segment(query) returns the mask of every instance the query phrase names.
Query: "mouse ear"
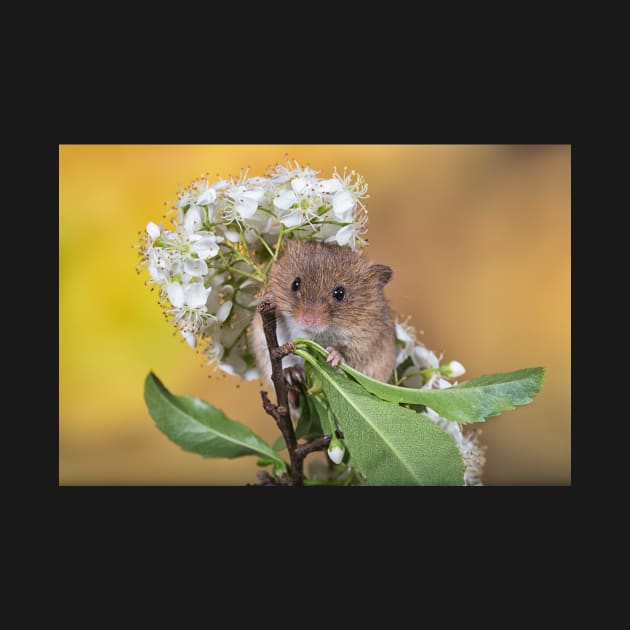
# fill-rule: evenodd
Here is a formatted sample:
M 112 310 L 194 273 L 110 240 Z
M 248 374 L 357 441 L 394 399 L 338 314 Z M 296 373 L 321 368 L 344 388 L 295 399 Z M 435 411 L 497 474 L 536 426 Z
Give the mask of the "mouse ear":
M 375 278 L 381 285 L 387 284 L 390 280 L 393 274 L 393 272 L 391 268 L 387 266 L 378 264 L 374 264 L 369 267 L 369 271 L 371 276 Z

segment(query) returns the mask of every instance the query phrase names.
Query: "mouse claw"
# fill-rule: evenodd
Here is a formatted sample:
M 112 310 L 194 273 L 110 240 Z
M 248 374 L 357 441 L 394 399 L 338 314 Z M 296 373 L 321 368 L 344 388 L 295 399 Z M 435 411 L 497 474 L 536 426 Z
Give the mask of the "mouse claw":
M 304 367 L 294 366 L 290 367 L 284 368 L 284 375 L 286 383 L 292 388 L 296 388 L 304 381 L 305 377 Z
M 288 398 L 290 406 L 295 410 L 299 410 L 300 406 L 300 394 L 299 390 L 293 389 L 288 389 Z
M 329 353 L 329 354 L 326 360 L 329 365 L 335 370 L 344 360 L 344 359 L 340 352 L 336 348 L 329 346 L 325 348 Z

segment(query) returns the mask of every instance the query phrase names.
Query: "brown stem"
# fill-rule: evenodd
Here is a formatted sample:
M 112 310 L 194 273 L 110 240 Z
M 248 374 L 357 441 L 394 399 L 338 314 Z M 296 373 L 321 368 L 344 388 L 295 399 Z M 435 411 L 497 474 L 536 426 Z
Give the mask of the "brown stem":
M 297 453 L 298 457 L 303 460 L 307 455 L 313 452 L 320 451 L 326 449 L 331 440 L 331 436 L 323 436 L 310 442 L 302 444 L 297 447 Z
M 302 460 L 309 454 L 313 452 L 324 450 L 327 448 L 331 440 L 331 436 L 327 435 L 297 446 L 297 454 Z M 337 430 L 336 434 L 338 438 L 343 439 L 344 435 L 341 431 Z
M 285 344 L 279 349 L 276 332 L 276 316 L 275 307 L 268 296 L 264 296 L 262 302 L 257 306 L 262 318 L 264 332 L 269 352 L 272 371 L 271 377 L 276 393 L 277 405 L 272 404 L 265 392 L 261 392 L 263 407 L 267 413 L 275 419 L 285 440 L 291 463 L 291 485 L 299 486 L 303 484 L 304 477 L 303 470 L 303 458 L 297 454 L 297 442 L 290 415 L 288 397 L 288 390 L 282 366 L 282 358 L 296 349 L 292 343 Z

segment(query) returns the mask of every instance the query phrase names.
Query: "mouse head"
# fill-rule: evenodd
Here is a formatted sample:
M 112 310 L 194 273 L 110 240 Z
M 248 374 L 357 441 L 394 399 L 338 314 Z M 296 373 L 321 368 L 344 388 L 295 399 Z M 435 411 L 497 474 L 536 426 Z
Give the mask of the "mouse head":
M 302 241 L 290 240 L 285 242 L 280 257 L 270 269 L 266 288 L 274 295 L 277 308 L 286 316 L 291 317 L 294 323 L 309 333 L 320 333 L 332 327 L 351 327 L 365 324 L 368 320 L 381 318 L 387 306 L 382 289 L 392 276 L 392 269 L 386 266 L 374 264 L 350 248 L 327 244 L 317 241 Z

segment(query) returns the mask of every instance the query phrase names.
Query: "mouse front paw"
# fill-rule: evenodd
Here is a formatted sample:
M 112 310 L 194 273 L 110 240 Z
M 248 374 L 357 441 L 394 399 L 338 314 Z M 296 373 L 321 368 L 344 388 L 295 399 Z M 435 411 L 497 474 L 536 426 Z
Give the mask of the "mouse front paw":
M 329 365 L 336 370 L 340 363 L 344 362 L 344 358 L 342 354 L 335 348 L 329 345 L 326 349 L 329 353 L 329 354 L 326 360 Z
M 286 381 L 290 388 L 297 388 L 305 379 L 305 372 L 303 367 L 299 366 L 292 366 L 284 368 L 284 376 Z
M 262 296 L 261 301 L 269 304 L 275 307 L 276 303 L 276 302 L 274 294 L 270 292 L 265 292 Z
M 275 296 L 270 292 L 265 292 L 261 297 L 257 309 L 262 313 L 270 311 L 276 307 L 276 303 Z

